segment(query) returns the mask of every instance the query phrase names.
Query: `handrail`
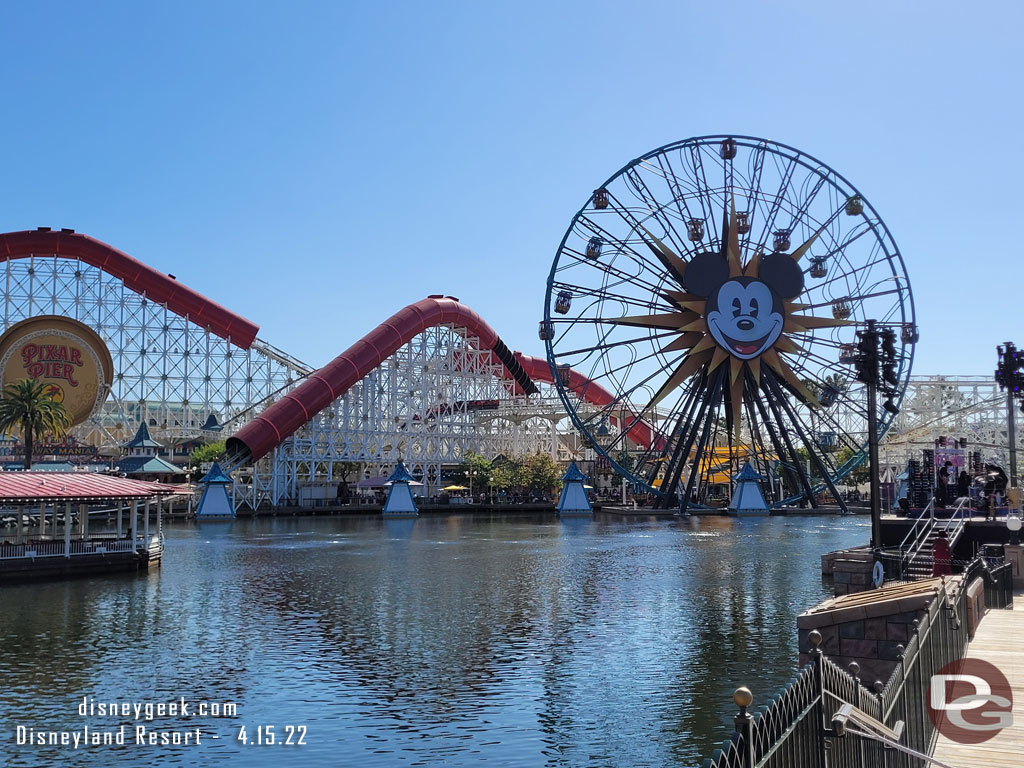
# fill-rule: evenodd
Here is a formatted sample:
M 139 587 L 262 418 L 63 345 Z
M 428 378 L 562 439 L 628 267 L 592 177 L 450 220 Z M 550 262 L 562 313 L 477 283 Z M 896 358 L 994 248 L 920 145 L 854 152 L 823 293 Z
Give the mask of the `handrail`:
M 922 512 L 915 524 L 901 543 L 899 552 L 900 558 L 900 577 L 905 572 L 918 556 L 935 528 L 936 522 L 934 515 L 934 497 Z M 905 546 L 907 540 L 916 532 L 909 546 Z
M 965 496 L 960 498 L 959 502 L 950 518 L 945 521 L 941 529 L 946 532 L 949 540 L 950 546 L 954 545 L 965 528 L 967 519 L 970 515 L 969 497 Z M 967 514 L 964 513 L 964 508 L 967 504 Z M 956 525 L 952 524 L 956 521 Z
M 128 538 L 105 538 L 76 539 L 66 542 L 61 539 L 38 542 L 27 542 L 19 544 L 4 543 L 0 544 L 0 560 L 35 559 L 53 557 L 72 557 L 80 555 L 87 555 L 132 552 L 138 549 L 138 542 Z
M 936 531 L 945 532 L 950 546 L 954 546 L 963 532 L 970 514 L 969 497 L 961 497 L 951 516 L 945 520 L 939 520 L 934 517 L 934 509 L 931 509 L 927 524 L 922 527 L 908 549 L 904 550 L 901 543 L 900 558 L 901 577 L 920 555 Z M 919 521 L 925 519 L 923 512 Z M 904 542 L 909 538 L 909 534 L 904 538 Z M 916 523 L 911 532 L 917 528 Z M 926 511 L 931 508 L 931 503 Z
M 901 552 L 905 549 L 908 539 L 910 539 L 915 530 L 922 524 L 922 521 L 926 520 L 926 514 L 928 515 L 927 520 L 934 520 L 934 511 L 933 507 L 935 499 L 933 498 L 918 517 L 914 524 L 900 543 L 899 548 Z

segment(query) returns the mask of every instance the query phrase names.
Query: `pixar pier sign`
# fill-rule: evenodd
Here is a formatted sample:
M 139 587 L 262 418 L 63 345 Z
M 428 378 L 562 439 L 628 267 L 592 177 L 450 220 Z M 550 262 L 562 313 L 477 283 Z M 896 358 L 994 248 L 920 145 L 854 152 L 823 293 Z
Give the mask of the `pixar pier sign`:
M 30 318 L 11 326 L 0 338 L 0 383 L 4 386 L 25 378 L 45 383 L 54 399 L 62 403 L 71 417 L 73 426 L 84 422 L 107 398 L 113 377 L 113 364 L 109 350 L 97 333 L 84 324 L 69 318 L 49 315 Z
M 76 369 L 84 365 L 82 361 L 82 349 L 64 344 L 45 344 L 41 345 L 29 343 L 23 346 L 20 351 L 23 361 L 23 365 L 29 378 L 38 379 L 42 378 L 51 379 L 59 379 L 65 381 L 72 387 L 77 387 L 80 383 L 75 379 Z

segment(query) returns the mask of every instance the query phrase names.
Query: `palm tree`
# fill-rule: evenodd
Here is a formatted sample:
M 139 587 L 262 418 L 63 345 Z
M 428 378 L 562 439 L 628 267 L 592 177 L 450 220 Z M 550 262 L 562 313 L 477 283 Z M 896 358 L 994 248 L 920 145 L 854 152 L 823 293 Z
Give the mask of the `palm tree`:
M 26 470 L 31 468 L 33 449 L 33 436 L 37 435 L 41 437 L 48 433 L 59 439 L 66 435 L 71 425 L 71 417 L 61 402 L 54 399 L 48 384 L 32 379 L 22 379 L 5 386 L 0 397 L 0 430 L 6 433 L 17 429 L 23 433 L 25 450 L 24 466 Z

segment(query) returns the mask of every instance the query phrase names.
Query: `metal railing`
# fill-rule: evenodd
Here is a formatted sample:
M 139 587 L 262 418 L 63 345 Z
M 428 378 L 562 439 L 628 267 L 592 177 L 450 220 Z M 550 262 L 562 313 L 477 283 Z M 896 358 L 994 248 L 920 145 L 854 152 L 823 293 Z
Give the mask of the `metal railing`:
M 945 531 L 949 539 L 951 547 L 953 546 L 959 538 L 971 516 L 970 498 L 966 496 L 960 498 L 953 512 L 949 518 L 944 520 L 938 518 L 935 523 L 935 528 L 941 531 Z
M 979 558 L 984 564 L 977 567 L 972 571 L 970 567 L 965 572 L 965 579 L 973 580 L 974 576 L 981 576 L 984 582 L 985 594 L 985 605 L 992 608 L 1009 609 L 1013 608 L 1013 571 L 1011 562 L 1004 562 L 995 565 Z M 972 561 L 972 566 L 979 561 Z
M 913 560 L 927 541 L 935 521 L 934 512 L 934 497 L 928 504 L 917 519 L 900 544 L 898 549 L 901 561 L 909 562 Z
M 951 547 L 955 545 L 963 532 L 970 517 L 971 510 L 969 497 L 961 497 L 949 518 L 945 519 L 935 517 L 934 499 L 928 504 L 901 542 L 896 553 L 883 552 L 882 558 L 886 568 L 886 577 L 891 580 L 913 580 L 911 573 L 915 565 L 920 565 L 931 557 L 929 545 L 937 532 L 945 532 Z
M 63 540 L 40 541 L 15 544 L 4 542 L 0 543 L 0 560 L 51 557 L 58 557 L 128 552 L 134 552 L 143 544 L 143 540 L 107 538 L 101 539 L 73 540 L 69 542 L 67 552 Z
M 1000 607 L 1013 604 L 1008 562 L 993 568 L 980 557 L 969 563 L 958 586 L 940 589 L 920 620 L 914 621 L 911 636 L 905 647 L 901 647 L 898 662 L 887 683 L 869 691 L 858 678 L 859 666 L 852 662 L 847 672 L 824 656 L 820 648 L 821 635 L 811 631 L 812 659 L 785 688 L 752 713 L 747 711 L 751 701 L 750 692 L 741 687 L 734 698 L 740 709 L 735 718 L 736 732 L 702 766 L 708 768 L 925 768 L 925 759 L 883 746 L 880 742 L 852 735 L 840 736 L 831 721 L 843 703 L 853 704 L 871 717 L 892 728 L 901 720 L 903 724 L 901 744 L 919 753 L 930 755 L 937 733 L 928 713 L 927 699 L 930 680 L 944 665 L 964 657 L 968 642 L 966 615 L 969 585 L 977 575 L 986 579 L 986 604 Z

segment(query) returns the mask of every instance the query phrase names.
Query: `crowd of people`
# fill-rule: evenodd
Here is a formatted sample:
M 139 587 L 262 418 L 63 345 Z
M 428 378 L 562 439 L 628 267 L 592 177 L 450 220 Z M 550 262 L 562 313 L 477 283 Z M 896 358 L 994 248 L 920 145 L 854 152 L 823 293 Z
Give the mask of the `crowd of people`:
M 983 511 L 987 519 L 994 519 L 1006 499 L 1008 478 L 1002 468 L 995 465 L 986 465 L 986 473 L 975 480 L 964 470 L 957 472 L 951 461 L 946 461 L 936 474 L 935 507 L 940 509 L 953 504 L 958 504 L 960 499 L 968 498 L 971 508 Z
M 961 504 L 962 499 L 966 498 L 970 509 L 983 511 L 987 519 L 995 519 L 1000 509 L 1007 501 L 1008 478 L 1002 468 L 992 464 L 985 465 L 985 474 L 973 478 L 965 469 L 958 471 L 951 461 L 945 461 L 936 473 L 935 485 L 933 493 L 935 510 Z M 910 500 L 908 496 L 909 489 L 905 485 L 897 500 L 897 506 L 908 516 L 911 510 Z

